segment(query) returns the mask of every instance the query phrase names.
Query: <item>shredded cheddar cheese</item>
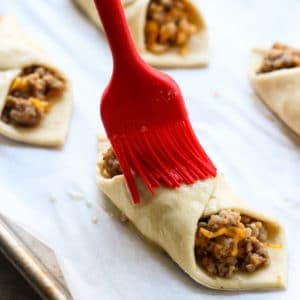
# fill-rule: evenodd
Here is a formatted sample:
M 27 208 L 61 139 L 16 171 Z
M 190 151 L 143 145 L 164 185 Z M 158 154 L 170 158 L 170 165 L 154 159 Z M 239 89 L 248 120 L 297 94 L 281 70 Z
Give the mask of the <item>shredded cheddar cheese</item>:
M 28 83 L 26 79 L 21 77 L 17 77 L 13 82 L 10 89 L 12 91 L 19 89 L 17 90 L 26 90 L 28 87 Z
M 258 221 L 257 220 L 256 224 L 258 228 L 262 228 L 262 223 Z
M 240 240 L 241 239 L 237 239 L 235 238 L 233 242 L 233 247 L 231 253 L 232 256 L 237 256 L 238 254 L 238 244 Z
M 36 108 L 38 112 L 42 114 L 46 113 L 50 111 L 52 106 L 48 101 L 43 101 L 37 98 L 31 97 L 30 96 L 29 100 L 32 105 Z
M 267 242 L 266 241 L 265 245 L 270 248 L 275 249 L 281 249 L 282 247 L 282 245 L 280 244 L 275 244 Z
M 237 256 L 238 252 L 238 245 L 239 241 L 245 238 L 245 233 L 243 229 L 238 227 L 223 227 L 221 228 L 215 232 L 212 232 L 203 228 L 200 228 L 200 233 L 204 236 L 209 239 L 215 238 L 222 235 L 225 235 L 230 237 L 233 238 L 233 248 L 231 254 L 233 256 Z
M 203 228 L 200 228 L 200 233 L 202 234 L 209 239 L 219 237 L 217 236 L 225 235 L 234 238 L 236 237 L 240 239 L 245 237 L 245 234 L 243 229 L 236 227 L 223 227 L 221 228 L 215 232 L 212 232 Z

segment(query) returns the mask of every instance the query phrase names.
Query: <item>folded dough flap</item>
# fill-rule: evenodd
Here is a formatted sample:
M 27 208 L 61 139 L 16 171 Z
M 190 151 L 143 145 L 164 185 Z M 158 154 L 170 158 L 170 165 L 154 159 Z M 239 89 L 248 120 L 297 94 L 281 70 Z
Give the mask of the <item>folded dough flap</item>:
M 15 19 L 10 17 L 2 17 L 0 20 L 0 86 L 0 134 L 14 140 L 26 143 L 43 146 L 59 146 L 63 144 L 67 134 L 72 112 L 72 96 L 70 84 L 66 75 L 48 60 L 36 44 L 30 40 L 22 30 Z M 22 72 L 25 67 L 40 66 L 53 72 L 65 81 L 65 87 L 61 95 L 56 98 L 51 99 L 51 110 L 44 115 L 38 125 L 33 127 L 17 126 L 4 122 L 1 117 L 10 89 L 14 81 Z
M 92 21 L 92 22 L 103 30 L 103 26 L 101 22 L 95 5 L 94 0 L 73 0 L 78 6 Z M 121 0 L 123 4 L 125 7 L 139 0 Z
M 17 21 L 15 17 L 6 16 L 0 18 L 0 70 L 6 69 L 21 68 L 25 66 L 40 62 L 45 61 L 45 55 L 38 44 L 27 36 Z
M 251 57 L 249 75 L 251 83 L 256 93 L 279 118 L 296 133 L 300 135 L 300 68 L 281 69 L 267 73 L 259 74 L 256 73 L 263 60 L 263 58 L 267 50 L 263 49 L 253 49 Z
M 285 285 L 285 265 L 284 242 L 280 226 L 275 222 L 247 209 L 242 201 L 233 194 L 221 175 L 216 178 L 197 182 L 190 186 L 184 185 L 177 189 L 158 188 L 152 197 L 141 182 L 137 182 L 141 194 L 142 204 L 136 205 L 132 203 L 123 175 L 118 175 L 110 179 L 102 177 L 98 169 L 97 174 L 97 183 L 101 189 L 111 200 L 131 221 L 143 235 L 163 248 L 180 267 L 195 280 L 201 284 L 211 288 L 234 290 L 280 288 Z M 260 220 L 266 221 L 272 232 L 272 242 L 282 244 L 283 248 L 270 253 L 271 257 L 271 265 L 250 275 L 237 273 L 232 279 L 226 279 L 209 276 L 197 263 L 195 257 L 195 237 L 199 219 L 218 212 L 224 208 L 233 208 L 244 213 L 259 217 Z M 100 138 L 98 162 L 102 160 L 102 156 L 109 146 L 107 140 Z

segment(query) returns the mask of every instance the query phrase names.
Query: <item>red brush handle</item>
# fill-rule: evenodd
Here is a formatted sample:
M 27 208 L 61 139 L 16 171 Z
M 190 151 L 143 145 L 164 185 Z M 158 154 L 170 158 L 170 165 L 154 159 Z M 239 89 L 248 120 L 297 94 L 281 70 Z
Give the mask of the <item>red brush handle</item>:
M 127 68 L 135 63 L 141 63 L 142 61 L 136 49 L 126 18 L 122 4 L 120 0 L 94 0 L 96 6 L 100 17 L 112 52 L 114 63 L 114 67 Z

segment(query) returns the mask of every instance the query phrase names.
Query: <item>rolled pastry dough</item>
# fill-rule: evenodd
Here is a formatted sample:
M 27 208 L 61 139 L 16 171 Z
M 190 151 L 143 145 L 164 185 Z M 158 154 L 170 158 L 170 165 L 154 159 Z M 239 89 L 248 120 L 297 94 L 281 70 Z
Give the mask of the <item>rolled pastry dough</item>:
M 99 18 L 98 13 L 95 6 L 94 1 L 95 0 L 73 0 L 78 6 L 89 18 L 94 24 L 102 29 L 103 29 L 102 25 Z M 137 0 L 121 0 L 121 3 L 122 1 L 124 7 L 136 1 Z
M 1 115 L 5 105 L 7 95 L 10 87 L 15 77 L 19 75 L 24 67 L 32 65 L 41 65 L 57 72 L 66 81 L 66 89 L 63 94 L 59 99 L 52 100 L 54 104 L 50 112 L 45 115 L 37 127 L 27 127 L 15 126 L 5 123 L 0 118 L 0 134 L 6 137 L 17 141 L 42 146 L 61 146 L 64 142 L 68 131 L 72 110 L 72 96 L 70 83 L 65 75 L 53 65 L 43 52 L 22 30 L 15 19 L 11 17 L 1 17 L 0 20 L 0 107 L 0 115 Z
M 102 177 L 98 169 L 97 174 L 97 183 L 100 188 L 111 200 L 131 221 L 142 234 L 165 250 L 180 267 L 197 282 L 212 289 L 237 290 L 278 289 L 285 287 L 286 283 L 286 255 L 284 234 L 281 226 L 275 221 L 248 208 L 243 201 L 234 195 L 221 174 L 215 178 L 197 182 L 190 186 L 184 185 L 177 189 L 158 188 L 152 197 L 139 180 L 138 185 L 142 200 L 140 205 L 133 204 L 122 174 L 109 179 Z M 216 213 L 225 208 L 232 208 L 252 217 L 265 222 L 270 233 L 270 242 L 282 244 L 282 249 L 269 249 L 271 264 L 267 267 L 259 270 L 252 274 L 237 273 L 230 279 L 209 276 L 196 262 L 194 252 L 195 235 L 199 219 Z M 104 154 L 110 145 L 105 138 L 99 138 L 99 156 L 97 160 L 101 161 Z
M 146 18 L 148 7 L 150 0 L 127 0 L 129 1 L 124 1 L 125 11 L 130 29 L 137 48 L 144 60 L 152 66 L 169 68 L 190 67 L 203 67 L 208 65 L 208 36 L 206 24 L 194 0 L 186 0 L 190 4 L 190 8 L 193 13 L 193 18 L 199 29 L 197 33 L 192 36 L 188 44 L 188 52 L 184 55 L 179 54 L 177 49 L 171 49 L 162 54 L 154 54 L 146 49 L 145 40 L 145 35 L 144 31 L 146 22 Z M 93 0 L 74 0 L 79 6 L 94 23 L 102 29 L 96 9 Z
M 287 69 L 282 69 L 260 74 L 255 74 L 261 64 L 267 51 L 266 49 L 253 49 L 251 58 L 250 69 L 250 73 L 249 75 L 251 84 L 256 93 L 277 116 L 296 133 L 300 135 L 300 68 L 298 67 Z

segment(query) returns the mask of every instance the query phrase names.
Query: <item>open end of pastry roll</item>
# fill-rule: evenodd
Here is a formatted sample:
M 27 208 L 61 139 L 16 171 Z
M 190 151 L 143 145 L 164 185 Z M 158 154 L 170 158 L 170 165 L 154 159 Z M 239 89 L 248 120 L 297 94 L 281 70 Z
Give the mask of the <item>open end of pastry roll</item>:
M 188 45 L 191 38 L 203 25 L 197 17 L 192 6 L 188 1 L 182 0 L 151 0 L 148 6 L 145 27 L 145 35 L 146 49 L 151 52 L 157 54 L 165 53 L 173 48 L 177 48 L 180 54 L 185 55 L 188 51 Z
M 40 123 L 42 118 L 51 111 L 52 106 L 55 105 L 55 100 L 59 101 L 66 88 L 66 84 L 65 79 L 60 76 L 57 72 L 41 65 L 31 65 L 33 66 L 26 67 L 22 69 L 21 73 L 14 78 L 7 95 L 4 107 L 2 111 L 1 118 L 5 123 L 15 125 L 13 126 L 28 127 L 38 126 Z
M 258 74 L 267 73 L 272 72 L 277 70 L 294 68 L 296 67 L 300 67 L 300 50 L 295 49 L 291 47 L 281 43 L 275 43 L 269 50 L 265 50 L 262 60 L 260 63 L 259 67 L 256 72 Z
M 190 186 L 184 185 L 177 189 L 158 188 L 155 195 L 151 196 L 140 180 L 137 181 L 142 200 L 140 205 L 133 204 L 118 162 L 107 140 L 100 137 L 97 173 L 97 182 L 100 188 L 111 200 L 128 218 L 144 236 L 163 248 L 180 267 L 196 281 L 203 285 L 214 289 L 237 290 L 276 289 L 285 287 L 286 281 L 286 259 L 284 235 L 281 226 L 275 221 L 254 211 L 247 208 L 243 201 L 235 196 L 220 173 L 216 178 L 197 182 Z
M 0 20 L 0 37 L 1 41 L 0 50 L 0 134 L 12 139 L 23 142 L 44 146 L 58 146 L 63 144 L 67 134 L 72 109 L 70 85 L 65 75 L 59 70 L 47 59 L 42 51 L 26 36 L 13 18 L 5 17 Z
M 267 228 L 266 224 L 260 220 L 259 221 L 247 215 L 242 214 L 238 211 L 230 209 L 223 209 L 217 213 L 205 218 L 201 218 L 198 223 L 195 244 L 195 256 L 198 263 L 210 274 L 222 277 L 229 278 L 233 277 L 236 272 L 246 272 L 253 273 L 260 269 L 270 265 L 270 259 L 268 247 L 281 248 L 281 244 L 271 244 L 270 241 L 272 232 L 272 228 Z
M 132 0 L 123 2 L 129 26 L 131 30 L 137 48 L 145 61 L 153 66 L 162 67 L 189 67 L 206 66 L 208 63 L 208 41 L 206 24 L 197 6 L 193 0 Z M 93 0 L 74 0 L 93 21 L 95 23 L 102 28 Z
M 249 75 L 251 84 L 256 93 L 277 116 L 296 133 L 300 134 L 300 66 L 300 50 L 298 50 L 280 43 L 276 43 L 269 49 L 258 48 L 253 50 L 250 65 L 250 73 Z

